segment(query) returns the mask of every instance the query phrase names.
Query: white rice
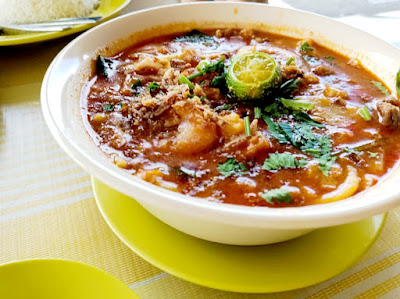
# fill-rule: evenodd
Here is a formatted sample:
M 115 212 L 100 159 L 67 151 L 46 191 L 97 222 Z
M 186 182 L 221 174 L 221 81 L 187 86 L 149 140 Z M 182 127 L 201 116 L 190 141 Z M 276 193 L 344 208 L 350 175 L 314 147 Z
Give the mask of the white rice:
M 0 0 L 0 24 L 13 24 L 30 23 L 46 21 L 62 18 L 73 17 L 83 17 L 87 16 L 100 5 L 100 0 Z

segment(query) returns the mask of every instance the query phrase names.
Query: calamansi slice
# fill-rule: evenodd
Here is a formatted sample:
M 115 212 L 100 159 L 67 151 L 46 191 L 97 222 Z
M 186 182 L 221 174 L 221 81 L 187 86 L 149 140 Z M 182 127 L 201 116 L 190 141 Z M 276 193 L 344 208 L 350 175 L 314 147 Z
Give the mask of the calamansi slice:
M 276 88 L 280 85 L 282 79 L 281 70 L 279 66 L 272 57 L 265 53 L 259 52 L 252 53 L 248 53 L 234 56 L 233 58 L 226 77 L 227 86 L 231 95 L 239 100 L 254 100 L 270 94 Z

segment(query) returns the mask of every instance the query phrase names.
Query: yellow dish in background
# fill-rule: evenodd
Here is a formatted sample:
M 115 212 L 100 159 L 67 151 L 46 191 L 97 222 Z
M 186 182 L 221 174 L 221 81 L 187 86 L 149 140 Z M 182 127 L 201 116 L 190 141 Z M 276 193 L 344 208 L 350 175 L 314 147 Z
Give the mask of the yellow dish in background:
M 93 189 L 96 201 L 103 216 L 110 227 L 125 244 L 140 256 L 158 268 L 182 279 L 204 286 L 227 291 L 250 293 L 267 293 L 287 291 L 309 286 L 326 280 L 348 269 L 367 251 L 377 238 L 385 222 L 386 213 L 349 224 L 319 229 L 304 236 L 289 241 L 263 246 L 235 246 L 215 243 L 190 236 L 179 231 L 162 222 L 148 212 L 134 199 L 120 193 L 96 179 L 92 179 Z
M 77 25 L 70 29 L 59 32 L 49 32 L 31 33 L 11 35 L 0 35 L 0 46 L 19 45 L 39 42 L 58 38 L 80 32 L 88 29 L 100 23 Z M 120 12 L 124 8 L 125 8 L 131 0 L 100 0 L 100 6 L 88 16 L 99 16 L 103 17 L 102 22 L 111 18 Z
M 15 299 L 88 299 L 108 299 L 112 298 L 125 299 L 138 299 L 139 297 L 127 286 L 111 275 L 91 266 L 76 262 L 66 260 L 38 259 L 17 262 L 6 264 L 0 266 L 0 298 Z

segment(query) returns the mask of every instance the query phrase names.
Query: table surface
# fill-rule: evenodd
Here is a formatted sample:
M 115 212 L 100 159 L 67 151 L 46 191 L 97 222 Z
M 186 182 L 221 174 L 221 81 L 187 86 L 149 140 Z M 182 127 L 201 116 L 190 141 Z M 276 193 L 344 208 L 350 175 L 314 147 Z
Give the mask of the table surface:
M 333 298 L 347 298 L 357 296 L 361 298 L 400 298 L 400 209 L 391 211 L 381 235 L 375 244 L 354 267 L 328 281 L 304 289 L 276 294 L 261 294 L 255 295 L 231 293 L 202 287 L 179 279 L 161 271 L 145 261 L 130 250 L 114 235 L 101 216 L 94 201 L 89 175 L 67 156 L 55 142 L 45 124 L 41 112 L 39 95 L 42 78 L 51 60 L 73 37 L 66 38 L 41 44 L 19 47 L 0 48 L 0 263 L 33 258 L 61 258 L 81 261 L 105 270 L 128 285 L 143 298 Z M 400 36 L 391 33 L 391 28 L 399 27 L 400 21 L 390 18 L 375 18 L 370 12 L 386 13 L 400 9 L 399 1 L 387 0 L 345 0 L 350 6 L 358 4 L 363 9 L 358 16 L 353 16 L 351 10 L 342 8 L 343 0 L 331 1 L 331 7 L 338 8 L 335 12 L 324 10 L 323 1 L 289 0 L 270 0 L 271 5 L 292 6 L 327 14 L 376 34 L 393 43 L 400 41 Z M 147 7 L 177 2 L 173 1 L 145 1 L 133 0 L 123 13 Z

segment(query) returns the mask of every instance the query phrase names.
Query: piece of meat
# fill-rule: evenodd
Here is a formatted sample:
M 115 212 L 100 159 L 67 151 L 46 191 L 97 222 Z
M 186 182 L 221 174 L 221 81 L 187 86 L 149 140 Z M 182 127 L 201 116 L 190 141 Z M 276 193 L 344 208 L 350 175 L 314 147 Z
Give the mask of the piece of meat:
M 319 76 L 328 76 L 336 73 L 335 72 L 332 68 L 331 68 L 327 66 L 321 65 L 313 69 L 313 73 Z
M 389 99 L 384 99 L 377 102 L 377 110 L 379 113 L 380 117 L 380 121 L 383 125 L 388 126 L 400 126 L 400 110 L 398 106 L 399 105 L 399 101 L 393 98 L 387 98 Z

